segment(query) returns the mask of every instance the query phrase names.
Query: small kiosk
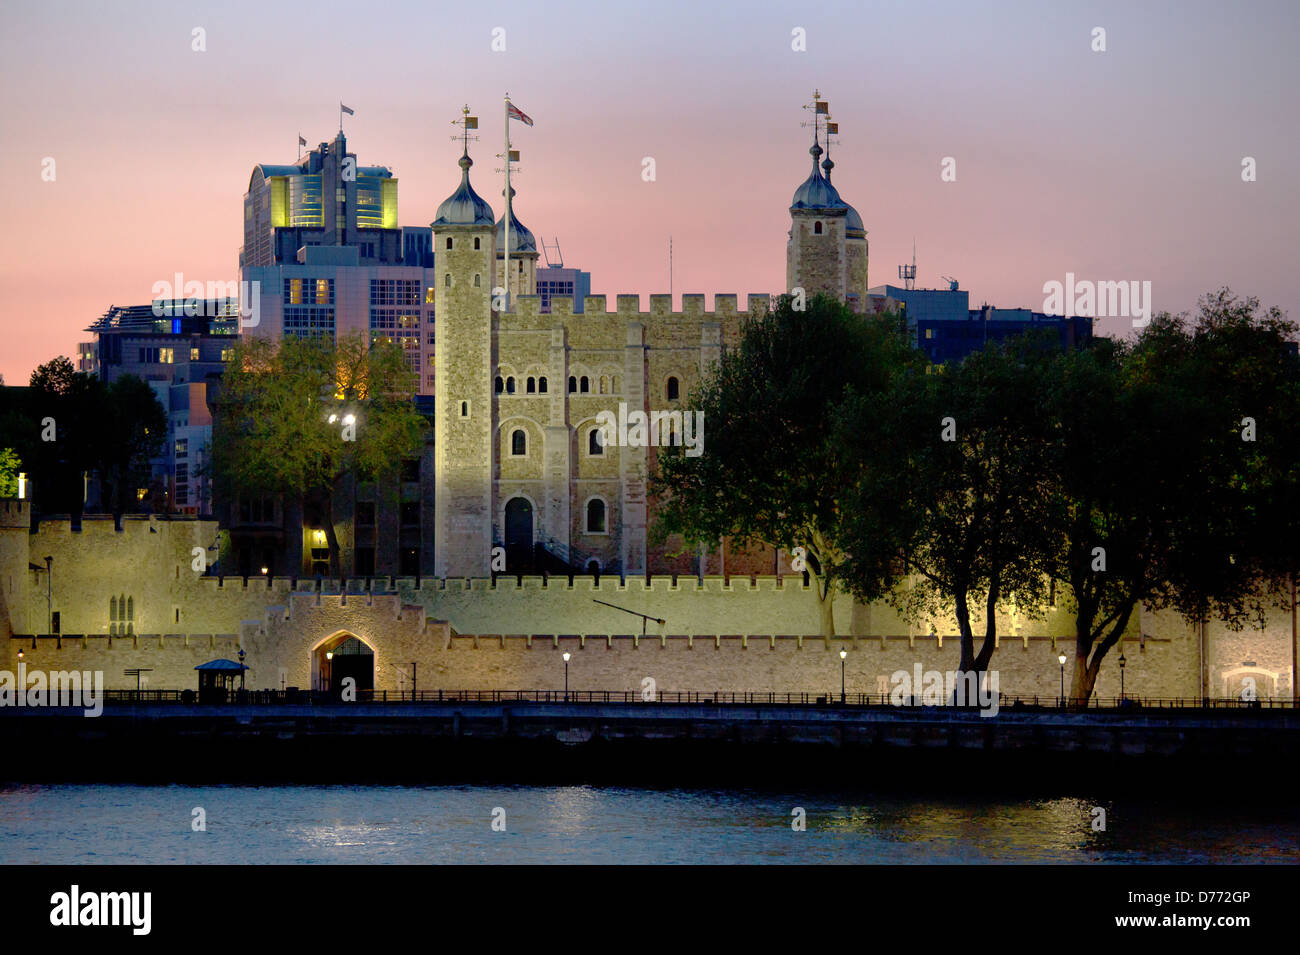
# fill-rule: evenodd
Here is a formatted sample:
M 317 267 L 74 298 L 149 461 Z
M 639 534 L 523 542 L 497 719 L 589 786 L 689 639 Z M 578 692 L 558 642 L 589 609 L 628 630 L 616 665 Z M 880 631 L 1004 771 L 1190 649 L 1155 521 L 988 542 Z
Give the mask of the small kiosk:
M 235 678 L 239 677 L 242 685 L 243 673 L 249 668 L 242 663 L 226 659 L 216 659 L 195 667 L 199 680 L 198 697 L 200 703 L 224 703 L 232 697 Z

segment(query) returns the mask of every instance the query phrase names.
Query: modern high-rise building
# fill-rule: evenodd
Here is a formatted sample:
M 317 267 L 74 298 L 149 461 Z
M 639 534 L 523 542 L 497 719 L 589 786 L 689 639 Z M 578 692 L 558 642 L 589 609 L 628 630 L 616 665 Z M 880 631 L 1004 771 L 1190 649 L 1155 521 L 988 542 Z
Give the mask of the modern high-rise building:
M 537 271 L 537 293 L 540 297 L 542 313 L 549 313 L 552 297 L 572 298 L 574 302 L 574 312 L 582 313 L 584 300 L 591 294 L 591 274 L 576 268 L 549 265 Z
M 912 345 L 920 349 L 934 362 L 939 364 L 960 360 L 990 343 L 1033 332 L 1041 333 L 1058 347 L 1068 348 L 1092 338 L 1092 319 L 1079 316 L 1070 317 L 1050 315 L 1022 308 L 997 308 L 988 304 L 976 309 L 969 308 L 969 293 L 953 284 L 949 289 L 909 289 L 886 284 L 870 289 L 869 297 L 891 299 L 902 303 Z
M 400 264 L 403 258 L 402 231 L 398 226 L 397 179 L 383 166 L 359 167 L 355 154 L 348 153 L 345 135 L 340 131 L 332 142 L 323 143 L 290 165 L 259 164 L 254 167 L 244 199 L 244 243 L 240 253 L 240 268 L 268 266 L 297 260 L 299 250 L 308 246 L 355 247 L 363 263 Z
M 240 325 L 239 304 L 235 298 L 201 300 L 159 300 L 149 305 L 113 307 L 87 329 L 95 339 L 79 346 L 79 367 L 111 384 L 126 375 L 134 375 L 149 383 L 167 414 L 168 432 L 163 453 L 152 462 L 152 479 L 166 490 L 168 509 L 178 513 L 208 515 L 213 512 L 212 485 L 206 461 L 212 437 L 209 398 L 219 382 L 223 366 L 237 340 Z

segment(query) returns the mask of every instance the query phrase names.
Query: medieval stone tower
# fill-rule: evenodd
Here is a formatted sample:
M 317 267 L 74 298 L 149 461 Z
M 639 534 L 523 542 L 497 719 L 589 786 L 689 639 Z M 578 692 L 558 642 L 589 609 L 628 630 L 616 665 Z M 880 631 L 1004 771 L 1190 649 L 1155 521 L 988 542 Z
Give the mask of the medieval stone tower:
M 459 188 L 442 203 L 431 226 L 437 265 L 436 314 L 437 327 L 435 420 L 436 490 L 435 495 L 436 575 L 485 577 L 489 572 L 492 523 L 493 404 L 491 386 L 494 363 L 492 326 L 493 310 L 492 290 L 497 281 L 495 248 L 496 230 L 492 209 L 470 186 L 469 173 L 472 163 L 466 148 L 459 162 L 463 174 Z
M 855 209 L 842 199 L 830 180 L 834 165 L 829 156 L 819 164 L 823 151 L 818 139 L 822 125 L 819 118 L 824 112 L 819 109 L 814 114 L 814 142 L 809 151 L 812 157 L 811 174 L 795 191 L 790 208 L 792 222 L 787 245 L 787 290 L 802 288 L 808 298 L 819 293 L 844 301 L 857 310 L 864 308 L 868 286 L 868 245 L 863 221 Z M 828 147 L 830 132 L 834 127 L 827 123 Z M 819 107 L 825 103 L 815 100 Z
M 519 220 L 512 209 L 508 208 L 496 225 L 496 250 L 497 274 L 507 279 L 502 285 L 508 288 L 510 303 L 519 296 L 536 294 L 539 253 L 534 235 Z M 505 254 L 506 224 L 507 215 L 510 219 L 509 240 L 510 262 L 509 275 L 506 274 Z M 511 186 L 510 197 L 512 203 L 516 192 Z

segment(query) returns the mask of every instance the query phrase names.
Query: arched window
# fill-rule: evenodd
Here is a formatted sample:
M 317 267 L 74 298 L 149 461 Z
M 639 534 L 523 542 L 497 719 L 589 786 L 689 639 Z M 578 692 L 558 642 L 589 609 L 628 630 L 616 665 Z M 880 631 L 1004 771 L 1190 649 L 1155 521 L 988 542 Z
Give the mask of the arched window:
M 479 251 L 480 247 L 480 238 L 475 236 L 474 241 L 474 249 Z
M 604 501 L 598 498 L 594 498 L 587 503 L 586 512 L 586 533 L 606 533 L 606 506 Z
M 538 379 L 538 392 L 543 394 L 547 393 L 547 377 L 543 376 Z
M 820 221 L 816 221 L 814 225 L 814 234 L 821 235 L 823 231 L 822 227 L 822 223 Z
M 451 285 L 451 276 L 449 272 L 445 273 L 444 286 L 449 288 Z
M 515 379 L 511 376 L 506 378 L 506 394 L 515 394 Z
M 575 376 L 570 376 L 568 379 L 568 392 L 571 394 L 577 392 L 577 380 Z
M 679 397 L 679 380 L 674 376 L 667 378 L 666 391 L 668 400 L 677 400 Z
M 536 387 L 536 383 L 535 378 L 530 376 L 526 381 L 526 393 L 530 394 L 535 393 Z
M 473 283 L 474 287 L 481 287 L 481 278 L 480 274 L 476 273 L 474 277 L 474 281 Z
M 594 456 L 603 455 L 603 430 L 599 427 L 590 429 L 588 443 L 589 444 L 588 451 L 589 455 Z
M 511 452 L 513 456 L 525 456 L 527 452 L 526 432 L 520 428 L 512 432 L 511 443 Z
M 504 391 L 504 378 L 498 375 L 495 380 L 495 393 L 499 394 Z
M 462 401 L 460 404 L 460 417 L 465 418 L 469 416 L 469 403 L 466 401 Z
M 579 381 L 580 389 L 580 393 L 589 393 L 590 389 L 589 380 L 587 376 L 582 376 Z
M 619 384 L 620 380 L 618 376 L 611 377 L 611 385 L 612 393 L 616 394 L 620 394 L 620 386 Z
M 601 376 L 599 380 L 599 393 L 604 394 L 608 393 L 608 380 L 607 376 Z

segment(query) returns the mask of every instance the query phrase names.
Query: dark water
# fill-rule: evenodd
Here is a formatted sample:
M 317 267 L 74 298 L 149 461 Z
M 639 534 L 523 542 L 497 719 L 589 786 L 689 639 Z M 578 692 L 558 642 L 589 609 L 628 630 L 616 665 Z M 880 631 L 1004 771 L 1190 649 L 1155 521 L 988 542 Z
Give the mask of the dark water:
M 1246 813 L 1219 805 L 1171 805 L 1162 801 L 1109 802 L 1088 798 L 988 799 L 818 794 L 775 792 L 569 787 L 509 787 L 11 785 L 0 787 L 0 864 L 247 863 L 1004 863 L 1193 863 L 1300 862 L 1300 819 L 1294 807 L 1263 808 Z M 1106 832 L 1093 832 L 1093 808 L 1106 809 Z M 791 829 L 795 806 L 806 810 L 806 831 Z M 191 829 L 196 806 L 206 811 L 206 832 Z M 492 830 L 496 808 L 504 809 L 505 831 Z

